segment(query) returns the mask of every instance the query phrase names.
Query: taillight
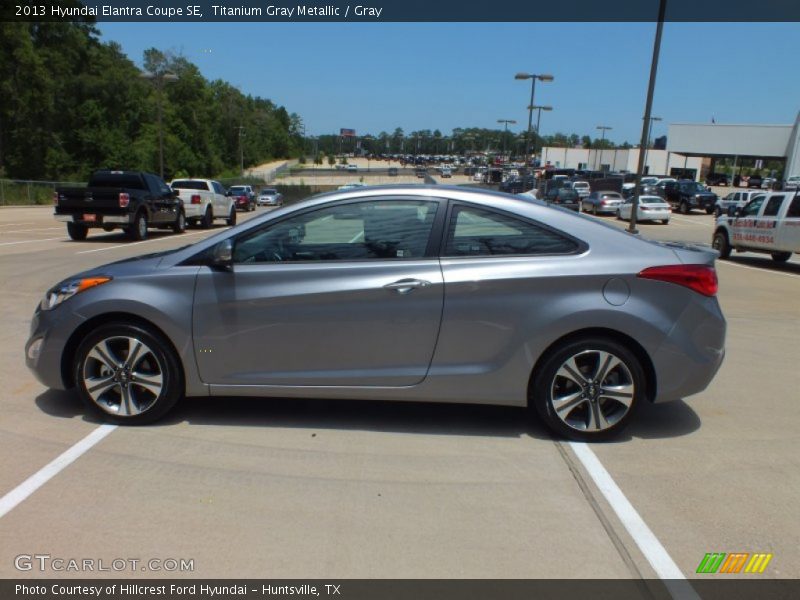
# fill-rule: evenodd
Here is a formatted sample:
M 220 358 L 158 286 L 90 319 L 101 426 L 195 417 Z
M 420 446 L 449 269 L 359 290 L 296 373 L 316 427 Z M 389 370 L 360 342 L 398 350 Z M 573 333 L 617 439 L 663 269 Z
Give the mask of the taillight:
M 119 195 L 119 206 L 120 208 L 124 208 L 128 207 L 130 201 L 130 197 L 128 193 L 122 192 Z
M 201 196 L 198 194 L 193 194 L 191 197 L 191 204 L 201 204 Z
M 701 294 L 710 297 L 716 295 L 718 288 L 718 280 L 714 266 L 690 264 L 688 265 L 675 265 L 652 267 L 643 270 L 637 276 L 642 278 L 666 282 L 681 285 Z

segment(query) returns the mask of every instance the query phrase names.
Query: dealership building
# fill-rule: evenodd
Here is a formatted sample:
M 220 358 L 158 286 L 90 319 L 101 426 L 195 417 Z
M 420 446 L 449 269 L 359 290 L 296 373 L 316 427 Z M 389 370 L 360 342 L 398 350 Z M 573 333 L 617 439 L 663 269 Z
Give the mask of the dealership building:
M 793 124 L 690 124 L 678 123 L 669 125 L 666 149 L 646 149 L 645 174 L 691 176 L 698 180 L 714 170 L 716 161 L 723 158 L 732 160 L 735 168 L 744 161 L 761 160 L 779 160 L 784 162 L 783 178 L 800 174 L 800 112 Z M 541 162 L 559 168 L 637 172 L 640 149 L 606 149 L 602 150 L 578 148 L 544 147 L 541 154 Z

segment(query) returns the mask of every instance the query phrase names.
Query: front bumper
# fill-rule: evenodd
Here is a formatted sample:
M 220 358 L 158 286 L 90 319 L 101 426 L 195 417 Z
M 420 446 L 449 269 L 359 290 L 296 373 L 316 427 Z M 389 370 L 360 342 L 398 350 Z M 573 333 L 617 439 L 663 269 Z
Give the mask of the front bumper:
M 40 382 L 47 387 L 52 389 L 63 390 L 68 388 L 62 372 L 62 358 L 70 336 L 84 322 L 83 318 L 61 306 L 49 311 L 43 311 L 37 308 L 32 319 L 29 338 L 25 346 L 26 365 Z

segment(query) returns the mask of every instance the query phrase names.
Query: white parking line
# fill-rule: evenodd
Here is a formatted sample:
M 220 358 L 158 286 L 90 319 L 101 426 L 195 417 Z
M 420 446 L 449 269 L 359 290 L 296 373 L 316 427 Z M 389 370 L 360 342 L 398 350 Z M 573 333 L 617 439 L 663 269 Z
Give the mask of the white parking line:
M 0 246 L 5 246 L 21 244 L 41 242 L 51 241 L 58 240 L 63 240 L 68 239 L 63 237 L 59 237 L 55 238 L 48 238 L 32 240 L 28 240 L 11 242 L 6 242 L 0 243 Z
M 125 248 L 137 245 L 160 241 L 180 239 L 175 237 L 162 237 L 123 244 L 113 246 L 75 252 L 78 254 L 92 253 L 116 249 L 121 248 Z M 192 233 L 184 233 L 179 237 L 187 237 L 207 233 L 207 231 L 200 231 Z
M 700 226 L 713 227 L 715 223 L 700 222 L 698 221 L 677 216 L 673 213 L 671 217 L 672 219 L 677 221 L 684 222 Z
M 48 228 L 44 228 L 26 229 L 22 230 L 4 231 L 3 233 L 15 234 L 22 233 L 39 231 L 62 230 L 62 227 L 50 227 Z
M 741 264 L 736 262 L 728 261 L 719 261 L 715 261 L 717 265 L 725 265 L 748 269 L 757 271 L 763 273 L 773 274 L 791 277 L 794 278 L 799 278 L 800 275 L 791 273 L 764 268 L 755 267 Z M 788 263 L 791 264 L 797 264 L 795 263 Z
M 680 569 L 657 538 L 644 521 L 591 449 L 589 445 L 579 442 L 567 442 L 613 510 L 659 577 L 664 580 L 673 598 L 692 600 L 699 598 Z
M 1 223 L 0 226 L 1 227 L 20 226 L 25 225 L 29 225 L 36 224 L 33 222 L 24 222 L 22 223 Z
M 0 519 L 31 495 L 42 486 L 117 428 L 118 425 L 102 424 L 85 437 L 0 499 Z

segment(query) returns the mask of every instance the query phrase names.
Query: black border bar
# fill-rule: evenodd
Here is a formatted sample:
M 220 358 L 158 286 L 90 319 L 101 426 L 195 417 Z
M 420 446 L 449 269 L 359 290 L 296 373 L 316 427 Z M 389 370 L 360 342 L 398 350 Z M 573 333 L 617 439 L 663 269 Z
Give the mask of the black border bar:
M 502 0 L 490 2 L 473 0 L 366 0 L 363 4 L 331 0 L 307 3 L 288 0 L 3 0 L 0 10 L 0 21 L 60 21 L 87 20 L 101 22 L 389 22 L 653 22 L 658 16 L 658 0 Z M 678 22 L 800 22 L 800 1 L 794 0 L 668 0 L 665 21 Z M 219 7 L 235 10 L 222 12 Z

